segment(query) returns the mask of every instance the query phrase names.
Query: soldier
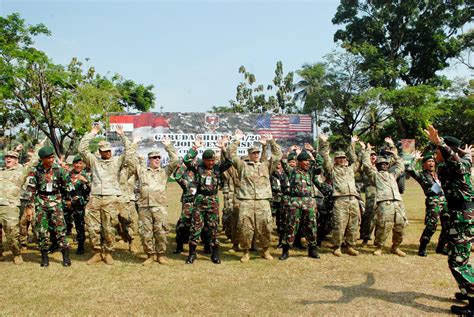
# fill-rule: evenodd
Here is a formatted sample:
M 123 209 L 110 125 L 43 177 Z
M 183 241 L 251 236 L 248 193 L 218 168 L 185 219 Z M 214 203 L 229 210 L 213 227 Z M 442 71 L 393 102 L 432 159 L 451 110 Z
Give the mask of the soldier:
M 99 144 L 99 151 L 100 157 L 98 158 L 89 151 L 89 143 L 101 129 L 99 125 L 94 125 L 90 133 L 86 134 L 79 143 L 78 150 L 84 162 L 90 167 L 92 175 L 91 194 L 90 199 L 86 207 L 85 221 L 89 231 L 89 236 L 94 254 L 86 263 L 89 264 L 99 263 L 103 259 L 106 264 L 113 265 L 113 259 L 112 255 L 115 238 L 113 228 L 118 222 L 118 213 L 121 206 L 120 196 L 122 195 L 120 188 L 119 179 L 120 171 L 124 163 L 129 161 L 135 154 L 128 139 L 125 135 L 122 126 L 116 125 L 116 132 L 124 144 L 125 152 L 120 156 L 116 157 L 112 157 L 110 142 L 102 141 Z
M 22 185 L 20 197 L 20 225 L 19 223 L 20 229 L 20 233 L 19 238 L 21 250 L 26 250 L 28 242 L 28 234 L 29 228 L 33 226 L 33 222 L 26 219 L 25 209 L 27 205 L 31 198 L 31 192 L 27 190 L 27 185 L 26 183 Z
M 453 305 L 450 311 L 456 314 L 470 316 L 474 315 L 474 272 L 470 262 L 471 243 L 473 238 L 474 226 L 474 192 L 470 176 L 470 172 L 472 165 L 471 156 L 472 146 L 466 146 L 463 150 L 460 148 L 461 142 L 457 138 L 446 136 L 443 138 L 439 137 L 438 132 L 433 126 L 429 126 L 426 132 L 429 138 L 437 147 L 437 153 L 438 159 L 444 161 L 446 174 L 441 174 L 442 170 L 439 170 L 439 176 L 442 181 L 442 183 L 448 206 L 448 211 L 450 215 L 450 226 L 448 236 L 448 265 L 460 289 L 455 295 L 458 300 L 469 300 L 468 306 L 459 306 Z
M 243 263 L 250 261 L 249 250 L 254 233 L 259 237 L 261 248 L 262 246 L 261 256 L 269 261 L 273 259 L 269 251 L 269 247 L 271 239 L 272 223 L 272 218 L 270 204 L 270 200 L 272 196 L 270 180 L 270 175 L 282 158 L 282 153 L 280 147 L 270 134 L 260 136 L 260 142 L 263 146 L 268 142 L 271 148 L 272 158 L 269 161 L 265 152 L 260 159 L 260 150 L 258 146 L 253 146 L 248 149 L 249 162 L 245 162 L 239 159 L 237 155 L 237 149 L 244 135 L 242 131 L 236 130 L 234 138 L 234 142 L 230 145 L 229 150 L 231 154 L 233 166 L 237 169 L 240 185 L 238 190 L 236 196 L 239 201 L 240 210 L 239 211 L 240 245 L 244 253 L 240 261 Z
M 202 155 L 202 160 L 195 160 L 197 153 L 197 149 L 202 146 L 202 139 L 197 135 L 193 146 L 185 156 L 184 161 L 185 165 L 196 175 L 197 191 L 194 204 L 194 209 L 192 213 L 189 246 L 189 254 L 186 260 L 186 264 L 192 264 L 196 258 L 196 247 L 202 231 L 206 225 L 209 229 L 210 240 L 212 250 L 211 259 L 213 263 L 217 264 L 221 263 L 218 250 L 218 242 L 217 238 L 219 219 L 219 210 L 218 183 L 222 173 L 229 169 L 232 163 L 228 157 L 225 148 L 225 144 L 228 140 L 227 137 L 221 138 L 218 145 L 221 149 L 225 159 L 219 163 L 216 163 L 215 152 L 211 149 L 205 150 Z
M 143 248 L 148 257 L 143 263 L 144 266 L 152 264 L 155 261 L 161 264 L 168 264 L 165 254 L 166 248 L 166 239 L 169 229 L 167 218 L 166 197 L 166 186 L 169 176 L 171 176 L 179 161 L 176 150 L 168 137 L 164 137 L 162 142 L 170 158 L 170 164 L 165 168 L 161 168 L 161 154 L 157 151 L 148 152 L 149 168 L 140 164 L 135 160 L 132 165 L 138 178 L 138 185 L 139 191 L 138 202 L 139 208 L 138 215 L 139 230 L 142 241 Z
M 367 146 L 367 151 L 364 151 L 362 158 L 364 172 L 369 177 L 371 184 L 376 186 L 376 220 L 375 238 L 374 245 L 377 247 L 373 254 L 379 257 L 382 253 L 382 249 L 389 234 L 392 230 L 392 242 L 391 253 L 395 254 L 402 257 L 407 256 L 399 247 L 403 241 L 405 228 L 408 222 L 406 217 L 405 210 L 401 195 L 399 191 L 396 179 L 404 172 L 404 166 L 403 159 L 398 156 L 396 147 L 394 145 L 392 139 L 388 137 L 385 140 L 389 146 L 395 163 L 389 171 L 389 160 L 383 156 L 379 156 L 374 167 L 370 160 L 369 154 L 372 149 L 369 143 Z M 364 143 L 360 142 L 363 149 L 366 147 Z
M 137 250 L 133 243 L 134 237 L 134 229 L 135 221 L 134 219 L 137 213 L 135 203 L 136 199 L 135 197 L 136 177 L 135 170 L 129 163 L 124 163 L 120 172 L 120 186 L 122 193 L 121 200 L 121 207 L 118 216 L 117 233 L 125 243 L 128 243 L 129 248 L 129 252 L 133 254 L 137 253 Z M 133 143 L 134 149 L 132 150 L 136 151 L 137 143 Z
M 334 154 L 334 164 L 329 157 L 329 144 L 327 135 L 320 134 L 321 146 L 320 150 L 324 161 L 324 166 L 325 175 L 329 178 L 333 185 L 333 196 L 334 200 L 333 215 L 333 245 L 334 249 L 333 254 L 336 256 L 342 256 L 341 247 L 344 238 L 347 248 L 347 253 L 352 256 L 356 256 L 360 253 L 355 249 L 358 232 L 358 228 L 360 216 L 359 204 L 358 200 L 359 194 L 356 187 L 354 174 L 359 165 L 354 163 L 349 165 L 346 155 L 343 151 L 336 151 Z M 351 145 L 349 148 L 350 162 L 356 162 L 355 153 L 355 142 L 358 141 L 358 137 L 354 135 L 351 139 Z
M 328 181 L 330 180 L 321 181 L 318 177 L 314 182 L 319 191 L 323 196 L 323 200 L 318 202 L 318 198 L 316 199 L 318 211 L 317 226 L 318 224 L 317 235 L 317 244 L 319 248 L 327 235 L 331 233 L 332 229 L 332 213 L 334 201 L 333 198 L 333 192 L 332 185 Z
M 282 162 L 280 161 L 271 175 L 271 181 L 272 195 L 271 204 L 272 216 L 276 219 L 277 233 L 279 238 L 277 247 L 281 248 L 283 240 L 286 227 L 285 215 L 282 214 L 286 212 L 286 209 L 283 209 L 283 193 L 282 188 L 289 187 L 285 184 L 289 181 L 286 173 L 283 168 Z
M 309 152 L 303 151 L 297 157 L 298 163 L 298 167 L 292 170 L 289 175 L 290 195 L 290 205 L 288 215 L 288 221 L 285 232 L 285 236 L 282 248 L 282 255 L 278 258 L 285 261 L 289 256 L 289 245 L 293 242 L 294 236 L 301 225 L 302 231 L 305 235 L 308 243 L 308 256 L 312 258 L 319 258 L 317 251 L 317 211 L 313 181 L 316 166 L 311 166 L 311 161 L 315 160 Z
M 281 199 L 280 230 L 279 242 L 282 241 L 276 246 L 281 249 L 283 245 L 282 243 L 287 225 L 287 220 L 289 209 L 290 194 L 290 190 L 288 176 L 292 169 L 296 168 L 297 164 L 296 157 L 301 151 L 301 149 L 295 145 L 294 145 L 289 148 L 286 154 L 286 159 L 282 159 L 281 162 L 283 168 L 284 174 L 280 182 L 282 195 Z M 294 246 L 299 242 L 301 244 L 299 232 L 298 230 L 293 243 L 293 247 L 298 247 L 298 245 Z
M 28 174 L 28 189 L 32 194 L 31 199 L 25 210 L 27 218 L 33 216 L 33 204 L 35 208 L 35 229 L 38 234 L 39 246 L 42 258 L 41 267 L 49 266 L 48 249 L 50 229 L 56 239 L 61 250 L 63 258 L 63 266 L 67 267 L 71 266 L 71 261 L 69 257 L 69 246 L 66 235 L 66 227 L 63 210 L 65 202 L 70 200 L 69 189 L 71 185 L 69 176 L 66 170 L 55 163 L 54 149 L 49 146 L 44 146 L 38 152 L 41 162 L 34 167 Z
M 363 184 L 363 189 L 365 192 L 365 210 L 362 216 L 360 231 L 360 236 L 363 241 L 362 244 L 363 246 L 368 244 L 375 227 L 375 206 L 376 187 L 372 185 L 366 174 L 361 171 Z M 371 149 L 370 156 L 370 162 L 374 167 L 377 160 L 377 155 L 375 151 Z
M 223 221 L 222 221 L 226 236 L 231 240 L 232 246 L 229 250 L 230 254 L 239 251 L 238 221 L 239 209 L 238 201 L 235 196 L 235 194 L 239 187 L 237 171 L 232 165 L 229 169 L 222 174 L 224 186 L 223 187 L 223 193 L 227 191 L 227 198 L 224 193 L 224 200 Z
M 444 221 L 443 215 L 447 212 L 447 203 L 436 170 L 436 163 L 434 157 L 428 152 L 423 158 L 421 152 L 417 151 L 415 153 L 415 160 L 408 166 L 407 170 L 408 174 L 414 178 L 419 183 L 423 190 L 426 197 L 425 200 L 425 206 L 426 210 L 425 215 L 425 228 L 420 238 L 420 244 L 418 254 L 420 256 L 427 256 L 426 248 L 431 238 L 436 231 L 439 216 L 441 218 L 442 226 L 442 230 L 439 237 L 437 250 L 441 252 L 443 250 L 447 240 L 447 226 Z M 416 170 L 414 164 L 421 159 L 423 169 L 421 172 Z
M 84 254 L 85 230 L 85 222 L 84 218 L 85 214 L 85 207 L 89 200 L 89 194 L 90 196 L 92 178 L 90 173 L 88 173 L 84 167 L 84 164 L 81 157 L 78 155 L 73 158 L 73 167 L 69 173 L 72 184 L 70 194 L 71 201 L 68 205 L 68 209 L 70 210 L 74 223 L 76 229 L 77 235 L 76 239 L 78 243 L 78 247 L 76 253 L 79 255 Z

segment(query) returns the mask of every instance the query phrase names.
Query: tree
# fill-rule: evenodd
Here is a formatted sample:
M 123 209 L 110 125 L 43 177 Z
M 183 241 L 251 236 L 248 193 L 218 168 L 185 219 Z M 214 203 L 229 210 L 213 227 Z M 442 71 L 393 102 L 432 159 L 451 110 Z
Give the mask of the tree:
M 465 40 L 459 32 L 462 27 L 473 21 L 473 15 L 474 1 L 420 1 L 342 0 L 333 19 L 333 24 L 345 24 L 345 28 L 337 31 L 334 36 L 335 42 L 342 42 L 343 47 L 355 54 L 362 57 L 362 69 L 369 74 L 372 86 L 381 86 L 387 88 L 395 88 L 400 79 L 406 84 L 412 86 L 422 84 L 438 84 L 444 80 L 436 73 L 449 66 L 449 60 L 458 57 L 465 48 Z
M 154 87 L 153 85 L 144 86 L 143 84 L 137 84 L 131 80 L 124 80 L 122 76 L 117 75 L 112 78 L 121 96 L 119 102 L 123 108 L 129 112 L 131 107 L 132 108 L 142 112 L 147 112 L 154 107 L 155 97 L 154 93 L 152 91 Z

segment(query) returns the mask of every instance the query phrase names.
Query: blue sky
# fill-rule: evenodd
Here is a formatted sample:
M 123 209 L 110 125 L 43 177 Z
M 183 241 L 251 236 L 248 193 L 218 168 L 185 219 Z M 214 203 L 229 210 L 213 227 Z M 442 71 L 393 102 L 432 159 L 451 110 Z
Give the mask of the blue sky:
M 282 60 L 285 73 L 299 69 L 303 64 L 321 61 L 323 56 L 337 47 L 332 37 L 337 28 L 331 22 L 340 0 L 275 1 L 265 0 L 227 1 L 223 0 L 205 1 L 156 1 L 132 0 L 84 1 L 0 0 L 0 12 L 2 16 L 18 11 L 28 24 L 44 23 L 52 32 L 52 37 L 37 37 L 36 46 L 47 53 L 56 63 L 67 64 L 73 56 L 81 60 L 91 58 L 87 65 L 94 66 L 99 73 L 112 75 L 118 73 L 127 78 L 146 85 L 153 84 L 157 98 L 155 111 L 162 106 L 164 111 L 207 111 L 214 105 L 228 105 L 228 101 L 235 98 L 235 89 L 241 78 L 238 69 L 242 64 L 257 77 L 257 82 L 265 85 L 270 84 L 274 74 L 275 65 L 278 60 Z

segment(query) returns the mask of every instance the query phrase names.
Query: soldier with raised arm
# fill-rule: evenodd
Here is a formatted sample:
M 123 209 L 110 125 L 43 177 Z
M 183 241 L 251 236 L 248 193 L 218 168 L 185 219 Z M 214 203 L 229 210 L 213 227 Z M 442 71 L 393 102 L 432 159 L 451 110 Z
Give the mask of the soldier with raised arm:
M 244 263 L 249 261 L 250 258 L 249 251 L 254 233 L 259 237 L 262 250 L 261 256 L 268 260 L 273 259 L 269 251 L 272 227 L 272 217 L 270 205 L 270 200 L 272 197 L 272 193 L 270 181 L 270 175 L 282 158 L 282 153 L 280 147 L 273 138 L 271 134 L 261 135 L 260 142 L 263 146 L 268 142 L 270 145 L 272 155 L 270 161 L 265 153 L 260 157 L 260 148 L 254 145 L 248 149 L 249 162 L 241 161 L 237 154 L 237 149 L 244 135 L 242 131 L 236 129 L 234 139 L 229 148 L 232 159 L 232 163 L 237 171 L 240 185 L 236 193 L 236 197 L 239 201 L 240 211 L 239 209 L 240 246 L 244 253 L 240 261 Z
M 118 222 L 118 212 L 121 207 L 120 195 L 122 195 L 119 182 L 120 172 L 125 161 L 129 161 L 133 158 L 135 154 L 131 148 L 131 143 L 125 135 L 122 126 L 116 125 L 116 132 L 124 144 L 125 150 L 122 155 L 113 157 L 110 143 L 105 141 L 99 142 L 99 151 L 100 157 L 97 157 L 90 152 L 89 147 L 90 143 L 101 129 L 99 125 L 94 125 L 90 133 L 86 134 L 79 143 L 78 150 L 83 159 L 90 167 L 92 175 L 91 196 L 86 208 L 86 212 L 85 221 L 88 228 L 90 239 L 94 254 L 87 262 L 87 264 L 99 263 L 103 260 L 107 265 L 113 265 L 113 260 L 112 253 L 114 249 L 115 235 L 113 228 Z

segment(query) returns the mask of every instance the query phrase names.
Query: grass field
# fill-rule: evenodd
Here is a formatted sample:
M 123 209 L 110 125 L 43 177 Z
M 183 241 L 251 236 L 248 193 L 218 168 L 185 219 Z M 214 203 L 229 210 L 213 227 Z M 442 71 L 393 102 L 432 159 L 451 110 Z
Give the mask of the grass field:
M 185 255 L 174 255 L 174 226 L 168 241 L 168 255 L 171 263 L 167 266 L 156 264 L 145 267 L 139 264 L 146 258 L 143 252 L 135 256 L 129 254 L 122 242 L 117 243 L 114 257 L 117 263 L 113 266 L 99 265 L 87 266 L 85 262 L 91 255 L 90 249 L 84 256 L 76 256 L 73 243 L 72 268 L 61 267 L 61 253 L 54 253 L 49 269 L 39 267 L 40 256 L 38 251 L 29 249 L 24 256 L 25 262 L 22 266 L 15 266 L 10 262 L 11 256 L 6 252 L 6 262 L 0 263 L 2 282 L 0 289 L 0 315 L 213 315 L 444 315 L 449 313 L 449 307 L 457 302 L 452 297 L 458 288 L 448 269 L 446 257 L 433 252 L 440 228 L 429 246 L 429 256 L 425 258 L 417 257 L 418 239 L 423 229 L 424 207 L 424 197 L 419 187 L 410 180 L 404 198 L 410 223 L 402 249 L 408 253 L 408 257 L 402 258 L 386 253 L 380 257 L 374 257 L 371 253 L 374 247 L 359 248 L 361 255 L 354 257 L 346 255 L 338 259 L 331 254 L 328 241 L 323 244 L 320 260 L 308 259 L 305 252 L 291 250 L 291 258 L 283 262 L 276 258 L 280 253 L 280 249 L 272 249 L 275 260 L 269 261 L 259 258 L 258 253 L 253 254 L 249 263 L 243 264 L 239 262 L 240 253 L 232 254 L 228 252 L 229 244 L 222 244 L 222 265 L 215 265 L 199 249 L 198 259 L 194 265 L 184 265 Z M 174 224 L 179 214 L 179 200 L 180 190 L 175 182 L 169 185 L 169 223 Z M 221 236 L 220 241 L 225 242 L 225 237 Z

